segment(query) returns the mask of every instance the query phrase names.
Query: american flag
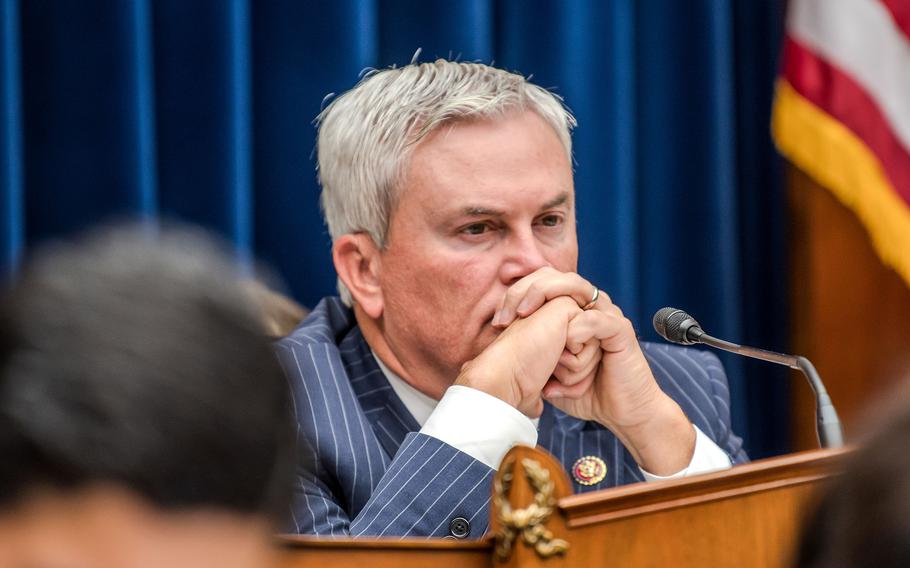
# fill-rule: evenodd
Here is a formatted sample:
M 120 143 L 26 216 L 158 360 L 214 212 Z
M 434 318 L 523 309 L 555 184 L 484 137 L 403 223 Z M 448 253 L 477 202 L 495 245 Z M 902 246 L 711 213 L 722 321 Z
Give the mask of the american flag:
M 772 126 L 775 141 L 782 154 L 828 189 L 856 213 L 866 228 L 879 255 L 910 284 L 910 0 L 791 0 L 787 20 L 782 72 L 777 84 Z

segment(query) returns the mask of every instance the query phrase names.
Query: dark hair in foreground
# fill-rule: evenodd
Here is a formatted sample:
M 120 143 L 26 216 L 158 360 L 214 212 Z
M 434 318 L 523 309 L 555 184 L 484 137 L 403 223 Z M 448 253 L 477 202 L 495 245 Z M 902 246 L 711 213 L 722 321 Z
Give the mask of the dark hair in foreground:
M 107 482 L 129 489 L 163 509 L 215 508 L 243 514 L 266 514 L 279 523 L 288 503 L 293 469 L 293 444 L 287 383 L 245 293 L 237 284 L 235 271 L 218 246 L 196 232 L 166 230 L 152 239 L 150 230 L 120 228 L 92 236 L 79 243 L 46 250 L 28 265 L 0 309 L 3 336 L 0 375 L 0 506 L 13 506 L 31 490 L 46 487 L 69 490 Z
M 886 418 L 846 461 L 844 472 L 829 485 L 817 508 L 808 519 L 795 563 L 799 567 L 828 568 L 867 566 L 882 568 L 910 566 L 910 452 L 906 451 L 910 443 L 910 400 L 909 393 L 905 387 L 904 392 L 893 398 L 891 412 L 884 412 Z

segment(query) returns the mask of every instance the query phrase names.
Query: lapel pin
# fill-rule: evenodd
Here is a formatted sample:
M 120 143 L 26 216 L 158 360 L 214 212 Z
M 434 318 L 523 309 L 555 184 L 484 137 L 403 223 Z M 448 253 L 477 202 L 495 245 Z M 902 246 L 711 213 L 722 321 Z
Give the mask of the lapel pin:
M 588 486 L 598 484 L 606 477 L 607 469 L 606 463 L 601 458 L 594 456 L 584 456 L 576 461 L 572 467 L 572 475 L 577 483 Z

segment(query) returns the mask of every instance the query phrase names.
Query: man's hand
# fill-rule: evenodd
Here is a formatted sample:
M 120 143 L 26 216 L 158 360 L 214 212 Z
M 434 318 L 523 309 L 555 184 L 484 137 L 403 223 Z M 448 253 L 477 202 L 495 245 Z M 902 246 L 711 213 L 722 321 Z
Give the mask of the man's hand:
M 544 396 L 554 405 L 575 417 L 600 423 L 615 433 L 644 469 L 657 475 L 666 475 L 678 472 L 689 464 L 694 450 L 695 430 L 678 405 L 660 389 L 642 353 L 631 323 L 605 293 L 600 293 L 594 306 L 585 311 L 576 312 L 569 324 L 564 353 L 552 380 L 544 387 Z M 551 301 L 571 298 L 577 306 L 585 306 L 593 296 L 594 286 L 578 275 L 544 268 L 520 280 L 510 288 L 494 321 L 495 325 L 510 325 L 507 331 L 522 320 L 514 317 L 533 317 L 535 310 L 544 309 Z M 593 349 L 594 366 L 590 363 Z
M 501 333 L 499 337 L 474 359 L 464 365 L 455 383 L 477 389 L 503 400 L 530 417 L 538 417 L 543 409 L 542 390 L 562 358 L 568 335 L 569 321 L 582 311 L 571 298 L 556 298 L 540 308 L 528 317 L 516 322 Z

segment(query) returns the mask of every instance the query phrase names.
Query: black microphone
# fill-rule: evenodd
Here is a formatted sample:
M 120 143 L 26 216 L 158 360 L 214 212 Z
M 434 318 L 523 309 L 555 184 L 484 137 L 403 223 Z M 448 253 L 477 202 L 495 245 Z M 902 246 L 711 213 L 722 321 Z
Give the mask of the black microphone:
M 827 448 L 843 447 L 843 436 L 839 420 L 831 400 L 815 368 L 806 357 L 789 355 L 741 345 L 715 338 L 705 333 L 698 322 L 685 311 L 669 307 L 665 307 L 656 312 L 653 318 L 653 325 L 658 334 L 669 342 L 685 345 L 691 345 L 699 343 L 730 352 L 787 366 L 802 372 L 807 378 L 816 398 L 816 411 L 817 431 L 820 447 Z

